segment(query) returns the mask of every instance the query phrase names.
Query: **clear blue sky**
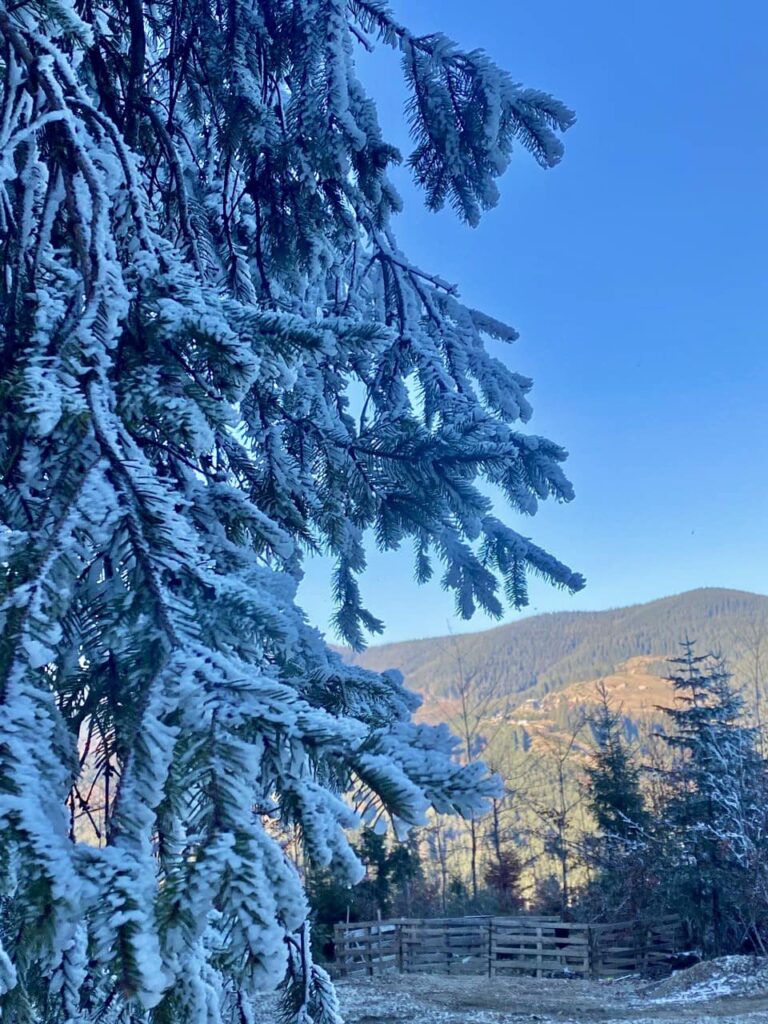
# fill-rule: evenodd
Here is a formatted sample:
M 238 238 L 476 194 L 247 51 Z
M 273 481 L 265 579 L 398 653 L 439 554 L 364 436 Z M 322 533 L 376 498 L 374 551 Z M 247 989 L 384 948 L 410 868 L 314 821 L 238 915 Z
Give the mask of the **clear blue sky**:
M 501 183 L 503 199 L 475 231 L 459 224 L 451 213 L 429 214 L 404 173 L 396 177 L 407 207 L 395 226 L 402 246 L 417 263 L 460 285 L 465 300 L 517 326 L 522 339 L 502 354 L 514 369 L 534 377 L 532 432 L 554 437 L 572 453 L 567 467 L 578 494 L 572 505 L 545 505 L 535 518 L 511 523 L 588 577 L 587 589 L 575 598 L 534 582 L 529 612 L 596 609 L 643 601 L 699 586 L 724 586 L 768 592 L 768 137 L 767 6 L 757 1 L 707 2 L 656 0 L 627 4 L 590 0 L 476 0 L 393 0 L 398 16 L 417 32 L 441 30 L 467 48 L 482 47 L 520 82 L 552 92 L 576 110 L 578 123 L 566 136 L 566 155 L 558 169 L 542 172 L 521 149 Z M 437 634 L 492 625 L 483 615 L 463 624 L 437 582 L 419 588 L 412 580 L 410 551 L 372 556 L 362 589 L 371 609 L 388 623 L 384 641 Z M 377 98 L 388 137 L 408 152 L 397 56 L 389 51 L 358 59 L 359 74 Z M 327 566 L 310 565 L 300 598 L 312 621 L 326 629 L 330 612 Z

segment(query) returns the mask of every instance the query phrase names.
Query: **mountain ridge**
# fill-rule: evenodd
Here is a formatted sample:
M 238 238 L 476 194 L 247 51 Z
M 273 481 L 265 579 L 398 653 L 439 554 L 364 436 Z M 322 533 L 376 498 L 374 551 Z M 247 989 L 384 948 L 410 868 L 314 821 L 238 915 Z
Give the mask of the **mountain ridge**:
M 686 635 L 697 641 L 701 653 L 717 649 L 728 655 L 737 655 L 746 634 L 764 627 L 768 635 L 768 596 L 740 590 L 705 587 L 613 609 L 598 611 L 567 611 L 543 613 L 473 633 L 419 639 L 372 646 L 362 653 L 341 650 L 347 660 L 374 670 L 397 669 L 404 674 L 406 687 L 423 694 L 426 700 L 454 696 L 461 686 L 470 685 L 475 692 L 524 699 L 543 696 L 576 682 L 589 681 L 614 671 L 633 657 L 657 658 L 662 663 L 679 652 L 679 645 Z

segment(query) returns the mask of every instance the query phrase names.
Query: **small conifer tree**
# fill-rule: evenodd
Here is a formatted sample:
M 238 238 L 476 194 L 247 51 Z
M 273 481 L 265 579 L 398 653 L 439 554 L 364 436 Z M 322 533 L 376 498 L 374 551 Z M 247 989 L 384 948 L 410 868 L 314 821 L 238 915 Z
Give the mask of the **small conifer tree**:
M 584 894 L 590 911 L 597 916 L 639 920 L 650 911 L 651 884 L 649 854 L 650 816 L 646 808 L 640 782 L 640 769 L 635 761 L 624 737 L 620 710 L 612 708 L 606 686 L 601 682 L 598 686 L 599 703 L 587 719 L 596 746 L 585 768 L 587 808 L 595 822 L 596 830 L 583 838 L 585 861 L 591 872 L 591 883 Z
M 599 683 L 598 688 L 599 704 L 587 718 L 595 743 L 595 749 L 585 769 L 588 785 L 588 806 L 596 822 L 599 834 L 618 840 L 631 840 L 641 831 L 647 819 L 644 801 L 640 786 L 640 769 L 633 759 L 623 734 L 621 712 L 611 707 L 609 695 L 604 683 Z

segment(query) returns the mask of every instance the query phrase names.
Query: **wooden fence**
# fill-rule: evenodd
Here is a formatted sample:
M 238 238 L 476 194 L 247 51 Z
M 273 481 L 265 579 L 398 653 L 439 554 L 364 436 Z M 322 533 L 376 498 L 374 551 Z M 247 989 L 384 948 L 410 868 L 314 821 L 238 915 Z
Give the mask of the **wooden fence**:
M 431 919 L 401 919 L 336 925 L 334 933 L 336 972 L 343 976 L 384 974 L 389 972 L 486 973 L 491 977 L 519 973 L 542 975 L 571 974 L 596 977 L 612 977 L 659 968 L 677 948 L 680 925 L 678 918 L 669 917 L 641 925 L 635 922 L 596 924 L 565 922 L 555 917 L 520 916 L 515 918 L 477 917 Z
M 682 933 L 682 924 L 679 918 L 667 915 L 641 927 L 631 921 L 611 924 L 595 924 L 590 926 L 593 954 L 592 973 L 598 976 L 613 977 L 637 971 L 647 973 L 663 967 L 670 956 L 679 950 L 679 943 Z

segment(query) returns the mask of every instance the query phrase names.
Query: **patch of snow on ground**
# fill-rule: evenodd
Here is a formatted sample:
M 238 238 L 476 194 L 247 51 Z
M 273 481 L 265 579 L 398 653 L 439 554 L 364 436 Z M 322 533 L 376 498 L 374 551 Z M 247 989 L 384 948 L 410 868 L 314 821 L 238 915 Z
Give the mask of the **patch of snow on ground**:
M 768 993 L 768 961 L 764 958 L 736 955 L 702 962 L 688 969 L 676 972 L 669 978 L 645 988 L 642 994 L 658 1003 L 695 1002 L 737 996 L 743 997 Z

